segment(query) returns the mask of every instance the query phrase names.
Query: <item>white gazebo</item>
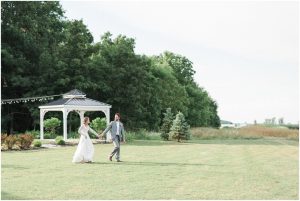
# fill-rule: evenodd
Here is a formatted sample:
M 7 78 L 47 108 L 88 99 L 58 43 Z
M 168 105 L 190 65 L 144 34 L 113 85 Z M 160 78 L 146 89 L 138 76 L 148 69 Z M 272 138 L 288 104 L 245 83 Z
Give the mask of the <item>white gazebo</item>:
M 86 98 L 86 94 L 76 89 L 75 89 L 63 94 L 63 98 L 53 101 L 45 105 L 39 106 L 40 110 L 40 139 L 43 140 L 44 138 L 44 116 L 47 112 L 52 111 L 59 111 L 63 112 L 63 134 L 64 140 L 67 140 L 67 117 L 69 112 L 74 111 L 78 113 L 80 117 L 80 121 L 83 122 L 84 117 L 84 113 L 88 111 L 101 111 L 105 114 L 108 126 L 110 119 L 110 111 L 111 105 L 101 102 L 92 99 Z M 110 139 L 110 135 L 108 134 L 106 140 Z

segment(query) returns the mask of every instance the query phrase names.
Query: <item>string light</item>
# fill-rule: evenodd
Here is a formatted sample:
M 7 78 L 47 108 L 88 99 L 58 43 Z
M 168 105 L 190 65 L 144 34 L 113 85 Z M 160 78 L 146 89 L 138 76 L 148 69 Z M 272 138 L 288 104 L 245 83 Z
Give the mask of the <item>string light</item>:
M 10 99 L 5 99 L 1 100 L 1 103 L 2 105 L 7 104 L 22 103 L 33 102 L 39 101 L 39 102 L 43 101 L 52 100 L 57 96 L 61 96 L 62 94 L 58 95 L 47 96 L 35 97 L 22 98 Z

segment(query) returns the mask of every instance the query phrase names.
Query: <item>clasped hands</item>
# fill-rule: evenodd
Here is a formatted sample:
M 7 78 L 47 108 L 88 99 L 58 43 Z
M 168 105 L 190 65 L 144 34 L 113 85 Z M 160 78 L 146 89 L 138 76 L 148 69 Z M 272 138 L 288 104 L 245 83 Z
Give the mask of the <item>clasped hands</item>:
M 100 135 L 100 132 L 97 136 L 99 139 L 105 135 L 102 133 Z

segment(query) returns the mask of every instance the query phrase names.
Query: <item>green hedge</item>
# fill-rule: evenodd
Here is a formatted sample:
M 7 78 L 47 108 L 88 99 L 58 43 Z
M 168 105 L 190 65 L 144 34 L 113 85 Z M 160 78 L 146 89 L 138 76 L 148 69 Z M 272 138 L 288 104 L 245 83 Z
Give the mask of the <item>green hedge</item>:
M 42 142 L 38 140 L 34 142 L 34 147 L 41 147 L 42 146 Z
M 62 136 L 57 136 L 55 139 L 56 144 L 59 145 L 65 145 L 65 141 L 64 141 Z

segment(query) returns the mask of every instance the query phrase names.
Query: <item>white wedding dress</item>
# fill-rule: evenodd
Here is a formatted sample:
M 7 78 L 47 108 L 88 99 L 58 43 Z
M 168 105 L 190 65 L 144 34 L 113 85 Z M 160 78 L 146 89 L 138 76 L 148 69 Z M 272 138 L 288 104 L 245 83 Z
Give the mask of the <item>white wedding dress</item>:
M 92 132 L 97 135 L 97 133 L 92 129 L 88 126 L 86 126 L 83 124 L 79 129 L 78 131 L 80 135 L 80 138 L 79 143 L 73 157 L 72 163 L 85 162 L 93 162 L 94 150 L 93 144 L 89 136 L 88 131 Z

